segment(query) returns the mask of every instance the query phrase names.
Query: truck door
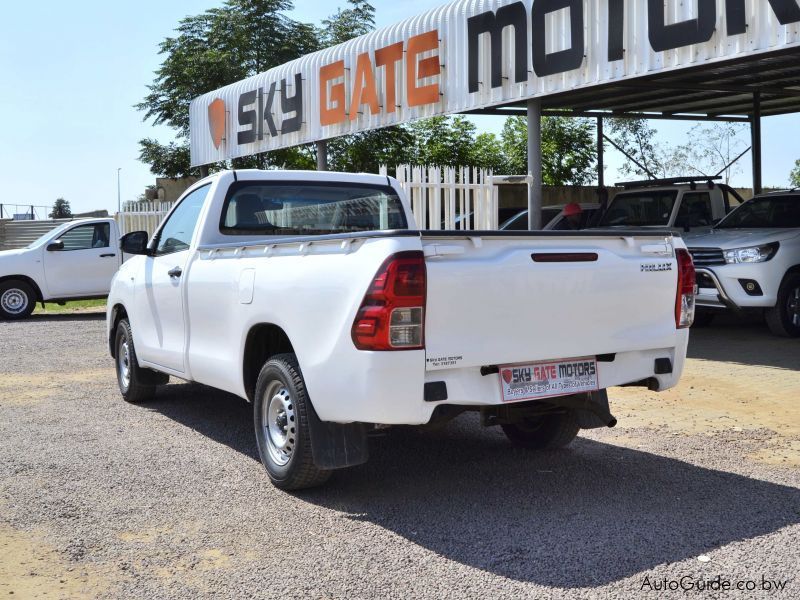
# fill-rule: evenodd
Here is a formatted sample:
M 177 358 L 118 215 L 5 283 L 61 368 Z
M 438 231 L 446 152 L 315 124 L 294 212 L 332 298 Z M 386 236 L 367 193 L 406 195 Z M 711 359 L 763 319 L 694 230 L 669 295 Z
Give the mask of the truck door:
M 145 360 L 179 372 L 184 372 L 185 325 L 184 298 L 185 278 L 184 274 L 190 254 L 190 246 L 209 187 L 207 184 L 185 196 L 162 224 L 156 236 L 155 255 L 146 259 L 144 282 L 136 288 L 136 305 L 139 309 L 132 324 L 139 356 Z
M 709 191 L 699 191 L 697 192 L 687 192 L 683 194 L 677 216 L 675 222 L 675 227 L 684 230 L 688 227 L 689 231 L 705 231 L 710 229 L 714 225 L 714 220 L 711 196 Z
M 118 268 L 117 249 L 111 245 L 111 228 L 109 222 L 102 222 L 78 225 L 69 229 L 45 247 L 43 259 L 49 298 L 60 298 L 108 295 L 111 281 Z M 53 242 L 60 243 L 60 248 L 53 248 Z

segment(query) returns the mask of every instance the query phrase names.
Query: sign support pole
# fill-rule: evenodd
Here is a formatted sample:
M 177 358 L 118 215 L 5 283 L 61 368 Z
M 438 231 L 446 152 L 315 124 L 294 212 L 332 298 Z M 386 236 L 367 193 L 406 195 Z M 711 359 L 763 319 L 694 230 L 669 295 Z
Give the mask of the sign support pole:
M 541 102 L 537 99 L 527 100 L 527 135 L 528 175 L 530 179 L 528 194 L 528 230 L 536 230 L 541 228 L 542 190 L 541 130 Z
M 327 144 L 326 140 L 316 141 L 317 168 L 318 171 L 328 171 L 328 161 Z
M 751 133 L 753 184 L 753 194 L 757 195 L 762 193 L 762 171 L 761 148 L 761 96 L 759 91 L 753 92 L 753 110 L 751 122 Z

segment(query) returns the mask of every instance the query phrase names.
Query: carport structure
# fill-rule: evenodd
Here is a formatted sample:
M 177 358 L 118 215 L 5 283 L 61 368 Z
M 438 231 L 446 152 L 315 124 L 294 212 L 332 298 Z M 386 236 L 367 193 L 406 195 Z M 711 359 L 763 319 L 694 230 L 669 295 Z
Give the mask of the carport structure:
M 533 230 L 540 226 L 541 198 L 541 115 L 598 118 L 598 181 L 603 186 L 603 117 L 749 122 L 751 126 L 754 192 L 761 192 L 761 117 L 800 111 L 800 8 L 796 0 L 695 0 L 460 0 L 322 51 L 301 58 L 195 99 L 191 107 L 191 152 L 194 166 L 304 143 L 317 143 L 318 169 L 326 168 L 326 139 L 444 114 L 526 115 L 528 119 L 529 225 Z
M 603 119 L 609 117 L 701 121 L 719 121 L 749 123 L 751 130 L 752 169 L 754 194 L 762 191 L 761 117 L 800 112 L 800 50 L 793 49 L 755 57 L 744 58 L 616 83 L 586 90 L 571 91 L 543 98 L 540 102 L 541 116 L 596 117 L 598 138 L 598 187 L 604 187 L 603 166 Z M 529 116 L 526 103 L 476 110 L 471 113 L 509 116 L 516 115 Z

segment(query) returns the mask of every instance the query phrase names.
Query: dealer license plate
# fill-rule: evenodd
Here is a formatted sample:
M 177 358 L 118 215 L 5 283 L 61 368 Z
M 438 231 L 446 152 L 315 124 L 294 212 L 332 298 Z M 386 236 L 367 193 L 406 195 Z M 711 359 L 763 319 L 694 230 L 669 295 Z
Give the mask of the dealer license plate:
M 511 402 L 560 396 L 598 390 L 596 359 L 592 357 L 567 359 L 518 365 L 501 366 L 499 370 L 503 402 Z

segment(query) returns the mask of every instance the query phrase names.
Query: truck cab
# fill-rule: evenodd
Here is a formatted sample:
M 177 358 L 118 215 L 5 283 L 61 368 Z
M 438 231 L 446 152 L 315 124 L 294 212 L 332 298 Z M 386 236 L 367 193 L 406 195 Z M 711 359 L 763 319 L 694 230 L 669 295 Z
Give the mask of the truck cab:
M 742 199 L 735 190 L 726 184 L 717 182 L 719 177 L 684 177 L 616 183 L 623 188 L 611 201 L 596 226 L 603 228 L 668 228 L 682 233 L 701 234 L 707 232 L 733 209 L 741 203 Z

